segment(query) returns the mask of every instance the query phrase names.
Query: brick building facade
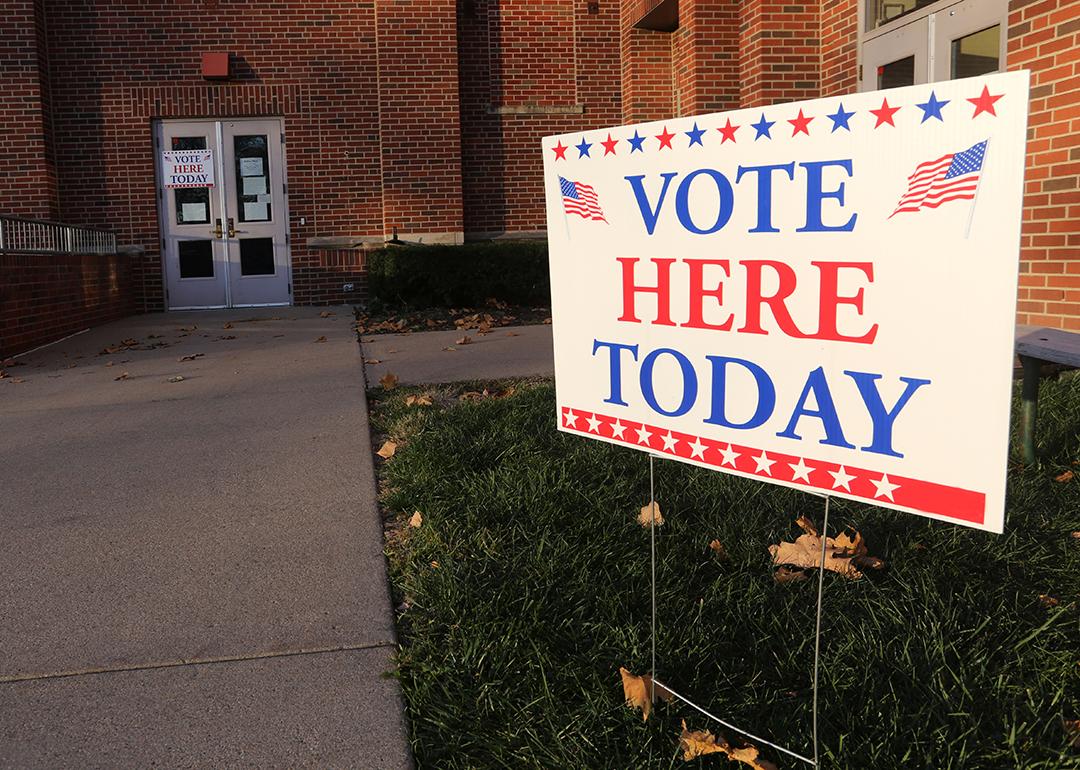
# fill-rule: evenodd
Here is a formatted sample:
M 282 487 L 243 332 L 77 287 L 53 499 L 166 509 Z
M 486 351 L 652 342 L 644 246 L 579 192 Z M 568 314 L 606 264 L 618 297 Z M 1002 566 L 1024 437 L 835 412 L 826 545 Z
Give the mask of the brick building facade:
M 540 136 L 822 96 L 905 82 L 888 78 L 940 79 L 900 48 L 906 33 L 973 9 L 997 9 L 990 28 L 966 30 L 953 46 L 960 54 L 977 31 L 984 47 L 964 60 L 986 68 L 1031 69 L 1033 78 L 1019 321 L 1080 330 L 1080 4 L 1074 0 L 817 0 L 801 3 L 754 0 L 392 0 L 311 3 L 297 0 L 186 0 L 159 4 L 125 0 L 1 0 L 0 65 L 4 75 L 0 122 L 9 145 L 1 157 L 0 212 L 113 229 L 129 253 L 133 307 L 146 311 L 185 305 L 169 297 L 171 226 L 191 212 L 206 224 L 179 228 L 178 240 L 214 239 L 215 212 L 257 222 L 279 221 L 288 275 L 288 302 L 315 304 L 355 299 L 363 281 L 363 249 L 396 235 L 406 241 L 459 242 L 463 239 L 543 235 Z M 158 167 L 163 138 L 173 137 L 172 149 L 189 149 L 166 129 L 177 121 L 200 121 L 223 138 L 219 171 L 238 196 L 219 205 L 177 195 L 174 213 Z M 273 119 L 284 137 L 280 173 L 246 179 L 256 157 L 240 158 L 246 120 Z M 204 71 L 203 54 L 229 52 L 227 77 Z M 990 33 L 1001 38 L 1001 56 L 991 62 L 984 48 Z M 245 265 L 270 264 L 254 247 Z M 281 185 L 284 206 L 271 197 L 266 184 Z M 185 245 L 191 259 L 202 259 L 198 246 Z M 878 53 L 898 45 L 895 62 Z

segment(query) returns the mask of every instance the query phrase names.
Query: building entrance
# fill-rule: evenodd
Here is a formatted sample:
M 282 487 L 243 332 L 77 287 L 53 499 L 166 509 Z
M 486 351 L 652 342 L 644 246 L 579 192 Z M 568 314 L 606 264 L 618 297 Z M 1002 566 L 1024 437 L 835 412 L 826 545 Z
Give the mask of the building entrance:
M 274 119 L 217 121 L 159 121 L 155 127 L 159 207 L 168 308 L 183 309 L 288 305 L 292 301 L 281 122 Z

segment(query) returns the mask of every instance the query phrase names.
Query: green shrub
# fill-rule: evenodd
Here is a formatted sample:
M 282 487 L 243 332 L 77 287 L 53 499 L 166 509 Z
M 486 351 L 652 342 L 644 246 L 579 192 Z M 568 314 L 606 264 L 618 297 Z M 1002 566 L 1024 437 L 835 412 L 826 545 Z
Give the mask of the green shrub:
M 546 241 L 518 241 L 514 242 L 488 242 L 451 246 L 390 247 L 373 252 L 368 258 L 368 288 L 372 306 L 409 307 L 465 307 L 481 305 L 490 298 L 517 305 L 547 305 L 551 302 Z

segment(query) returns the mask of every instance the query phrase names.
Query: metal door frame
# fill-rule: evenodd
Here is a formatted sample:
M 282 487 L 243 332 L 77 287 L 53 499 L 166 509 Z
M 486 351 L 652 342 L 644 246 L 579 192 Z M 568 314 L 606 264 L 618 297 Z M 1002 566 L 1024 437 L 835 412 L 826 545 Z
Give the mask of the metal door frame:
M 224 160 L 222 124 L 227 121 L 276 121 L 279 125 L 281 168 L 280 172 L 283 189 L 283 204 L 282 211 L 286 256 L 287 301 L 281 302 L 234 305 L 232 301 L 231 282 L 227 243 L 226 248 L 225 290 L 226 308 L 241 307 L 285 307 L 293 305 L 293 265 L 291 244 L 285 132 L 284 117 L 271 115 L 269 116 L 213 117 L 185 118 L 181 117 L 153 118 L 151 139 L 154 161 L 155 201 L 158 218 L 158 235 L 160 258 L 166 309 L 170 311 L 221 309 L 219 305 L 201 306 L 171 306 L 168 297 L 168 269 L 165 244 L 165 226 L 167 212 L 161 166 L 163 126 L 168 123 L 213 123 L 218 152 L 215 161 L 215 174 L 220 183 L 214 186 L 221 190 L 218 198 L 218 206 L 225 221 Z

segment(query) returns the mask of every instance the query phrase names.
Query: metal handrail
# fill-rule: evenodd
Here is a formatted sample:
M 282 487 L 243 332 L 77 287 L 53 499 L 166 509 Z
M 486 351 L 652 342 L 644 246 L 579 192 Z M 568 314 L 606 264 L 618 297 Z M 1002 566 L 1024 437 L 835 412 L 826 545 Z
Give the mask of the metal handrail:
M 73 226 L 57 222 L 0 214 L 0 253 L 53 254 L 116 254 L 116 237 L 114 233 L 104 230 Z

